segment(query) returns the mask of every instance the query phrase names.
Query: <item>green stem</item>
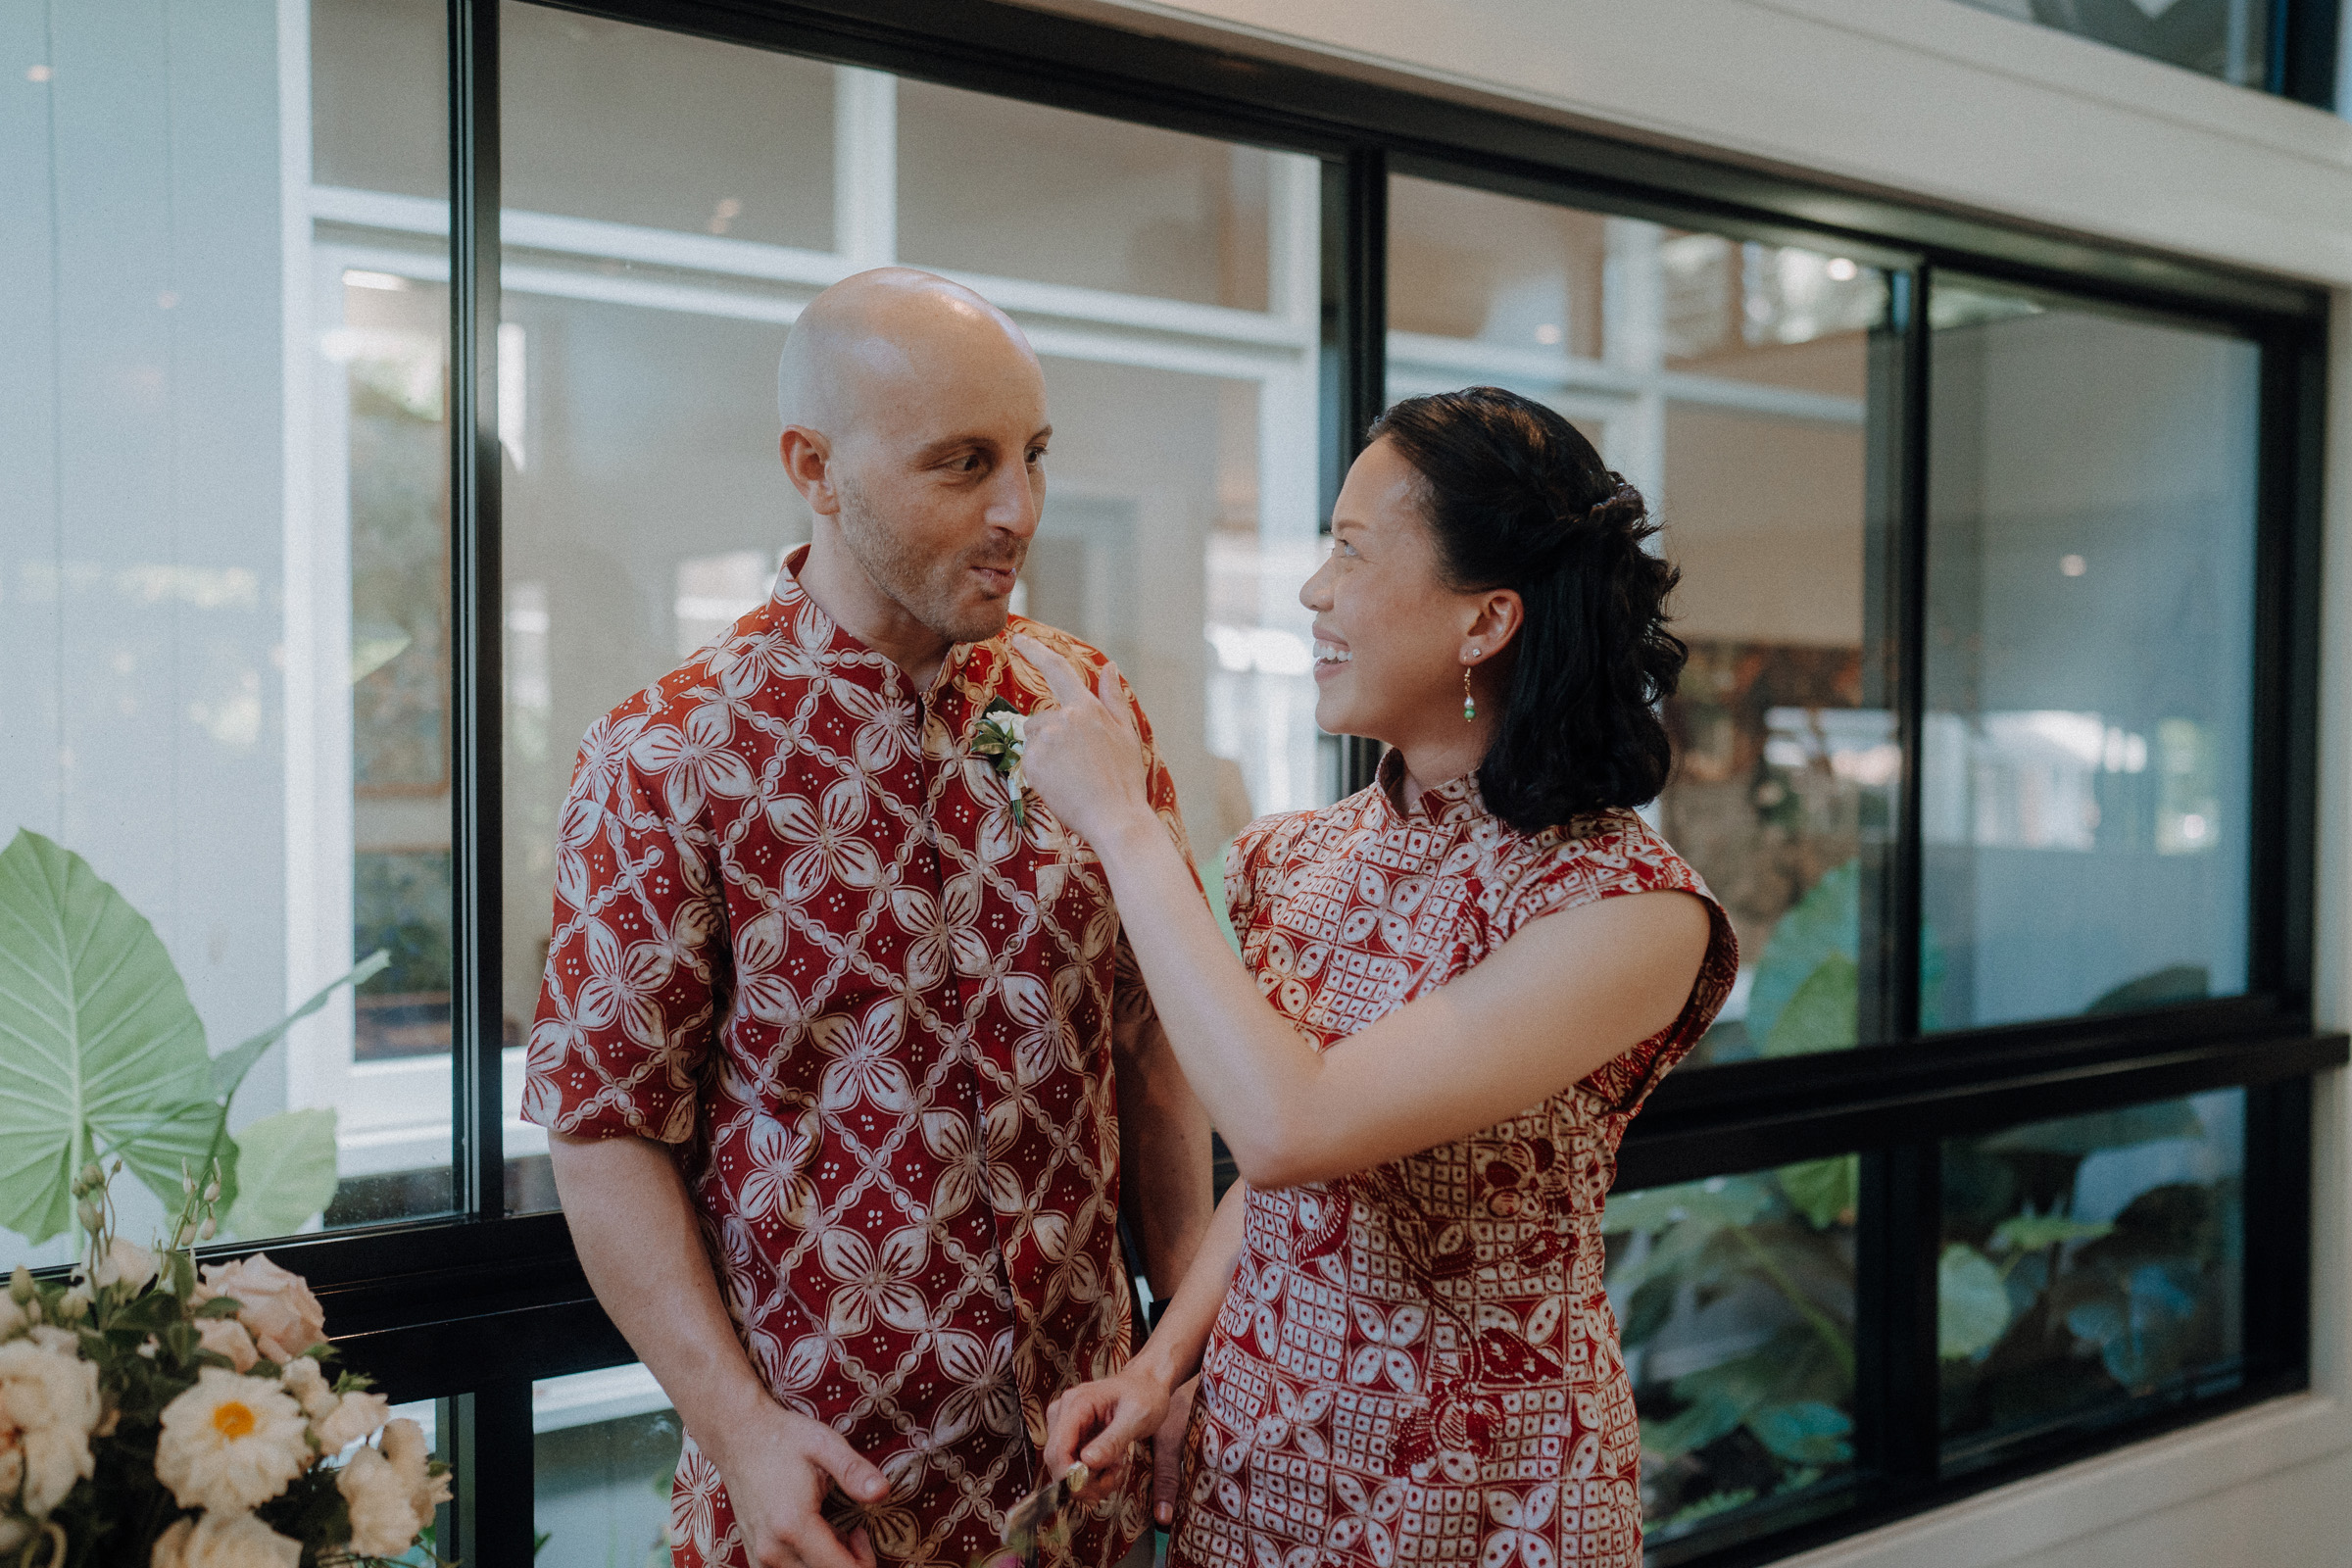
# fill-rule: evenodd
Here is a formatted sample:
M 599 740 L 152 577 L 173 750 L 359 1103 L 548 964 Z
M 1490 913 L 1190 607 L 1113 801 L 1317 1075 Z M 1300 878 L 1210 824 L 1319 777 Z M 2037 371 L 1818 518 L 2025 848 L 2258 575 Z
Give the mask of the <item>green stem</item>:
M 1850 1341 L 1826 1314 L 1806 1297 L 1765 1247 L 1743 1226 L 1732 1226 L 1732 1231 L 1749 1251 L 1759 1267 L 1807 1320 L 1826 1345 L 1850 1383 L 1856 1372 L 1855 1352 Z

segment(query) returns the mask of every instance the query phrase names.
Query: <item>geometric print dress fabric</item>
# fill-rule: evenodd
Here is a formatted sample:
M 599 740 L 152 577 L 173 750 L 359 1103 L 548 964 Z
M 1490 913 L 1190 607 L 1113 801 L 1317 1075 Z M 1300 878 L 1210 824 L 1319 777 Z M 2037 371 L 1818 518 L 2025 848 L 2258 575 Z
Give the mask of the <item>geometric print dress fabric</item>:
M 867 1526 L 883 1562 L 956 1567 L 997 1541 L 1006 1508 L 1035 1487 L 1047 1401 L 1124 1363 L 1133 1317 L 1117 1238 L 1121 1169 L 1112 1048 L 1151 1022 L 1149 1004 L 1098 862 L 1033 796 L 1016 823 L 1003 779 L 968 748 L 984 709 L 999 696 L 1027 711 L 1046 691 L 1000 638 L 956 648 L 930 690 L 917 693 L 890 661 L 848 636 L 802 592 L 788 564 L 768 601 L 684 665 L 589 730 L 559 824 L 554 933 L 529 1052 L 524 1116 L 567 1135 L 644 1137 L 671 1145 L 702 1221 L 702 1239 L 752 1365 L 780 1403 L 832 1425 L 891 1480 L 890 1496 L 869 1509 L 832 1499 L 837 1524 Z M 673 1487 L 673 1557 L 684 1568 L 748 1568 L 720 1475 L 689 1435 Z M 1148 1475 L 1140 1475 L 1041 1559 L 1050 1568 L 1116 1562 L 1144 1526 Z M 1146 737 L 1152 802 L 1181 845 L 1173 786 L 1131 692 L 1116 682 Z M 1103 656 L 1060 632 L 1016 618 L 1013 624 L 1098 673 Z
M 1258 821 L 1228 855 L 1231 920 L 1262 993 L 1319 1050 L 1463 972 L 1542 913 L 1610 896 L 1684 889 L 1706 901 L 1713 934 L 1689 1003 L 1674 1024 L 1553 1098 L 1467 1138 L 1335 1180 L 1248 1195 L 1241 1259 L 1204 1355 L 1170 1562 L 1180 1568 L 1312 1568 L 1324 1564 L 1637 1568 L 1642 1552 L 1639 1424 L 1604 1285 L 1601 1217 L 1623 1130 L 1648 1093 L 1713 1021 L 1738 972 L 1729 919 L 1693 871 L 1632 811 L 1604 811 L 1530 838 L 1486 811 L 1471 774 L 1438 787 L 1400 813 L 1389 795 L 1397 770 L 1391 753 L 1379 783 L 1327 808 Z

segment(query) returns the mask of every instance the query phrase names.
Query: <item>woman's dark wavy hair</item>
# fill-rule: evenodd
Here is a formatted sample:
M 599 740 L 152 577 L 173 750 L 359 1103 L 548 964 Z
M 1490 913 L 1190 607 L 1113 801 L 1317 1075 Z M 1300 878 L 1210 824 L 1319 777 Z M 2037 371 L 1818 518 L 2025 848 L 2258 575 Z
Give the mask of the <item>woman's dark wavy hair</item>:
M 1524 601 L 1526 619 L 1511 648 L 1502 714 L 1478 775 L 1486 806 L 1518 831 L 1533 834 L 1592 810 L 1645 804 L 1664 788 L 1671 760 L 1668 737 L 1654 705 L 1674 692 L 1687 658 L 1687 646 L 1666 629 L 1665 601 L 1680 579 L 1678 570 L 1643 547 L 1658 532 L 1639 492 L 1603 465 L 1591 443 L 1555 411 L 1503 389 L 1484 386 L 1401 400 L 1373 422 L 1368 439 L 1388 439 L 1421 475 L 1442 575 L 1455 590 L 1513 589 Z

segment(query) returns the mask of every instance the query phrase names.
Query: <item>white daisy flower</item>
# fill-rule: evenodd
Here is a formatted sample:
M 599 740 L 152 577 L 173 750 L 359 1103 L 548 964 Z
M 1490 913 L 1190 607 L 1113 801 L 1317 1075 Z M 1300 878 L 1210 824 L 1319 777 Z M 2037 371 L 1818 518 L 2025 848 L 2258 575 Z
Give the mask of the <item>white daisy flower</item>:
M 196 1385 L 172 1400 L 162 1413 L 156 1471 L 181 1505 L 224 1513 L 247 1512 L 279 1494 L 314 1458 L 301 1406 L 276 1382 L 205 1366 Z

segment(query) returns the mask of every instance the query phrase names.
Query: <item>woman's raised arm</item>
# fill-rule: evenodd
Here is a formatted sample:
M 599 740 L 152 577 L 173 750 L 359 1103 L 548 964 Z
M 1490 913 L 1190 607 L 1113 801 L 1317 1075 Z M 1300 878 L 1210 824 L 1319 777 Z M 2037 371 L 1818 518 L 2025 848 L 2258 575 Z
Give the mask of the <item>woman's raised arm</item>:
M 1065 824 L 1086 837 L 1099 855 L 1159 1016 L 1193 1085 L 1248 1182 L 1264 1190 L 1339 1176 L 1464 1137 L 1550 1097 L 1674 1022 L 1689 1001 L 1709 942 L 1710 918 L 1697 897 L 1670 892 L 1624 895 L 1537 917 L 1472 969 L 1318 1054 L 1256 990 L 1194 891 L 1191 874 L 1145 800 L 1140 747 L 1127 716 L 1096 695 L 1072 666 L 1030 638 L 1017 639 L 1019 649 L 1047 679 L 1059 705 L 1029 716 L 1023 761 L 1026 776 Z

